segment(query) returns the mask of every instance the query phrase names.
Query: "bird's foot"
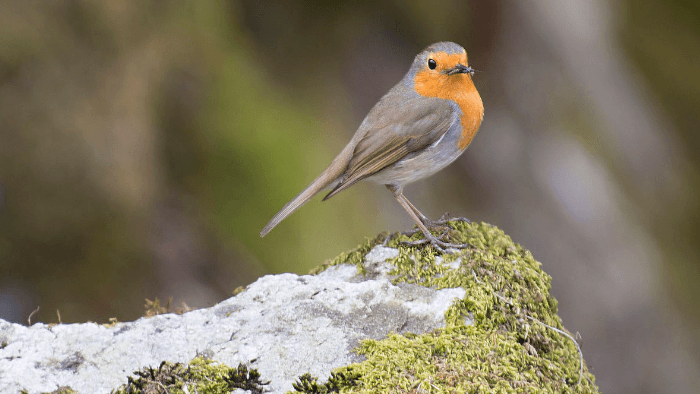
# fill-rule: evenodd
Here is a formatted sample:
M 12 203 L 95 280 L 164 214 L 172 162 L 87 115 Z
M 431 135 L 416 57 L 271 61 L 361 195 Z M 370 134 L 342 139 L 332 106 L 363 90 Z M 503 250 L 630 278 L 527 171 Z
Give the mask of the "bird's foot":
M 429 220 L 424 221 L 424 224 L 429 228 L 437 227 L 446 225 L 453 221 L 459 221 L 467 223 L 471 223 L 471 221 L 464 217 L 451 217 L 449 212 L 445 212 L 439 219 L 435 221 Z
M 441 239 L 445 239 L 449 232 L 449 229 L 446 229 L 443 233 L 436 237 L 430 233 L 424 233 L 425 238 L 419 240 L 413 241 L 402 241 L 401 244 L 412 246 L 416 246 L 425 244 L 429 243 L 437 250 L 442 254 L 447 254 L 445 253 L 454 254 L 454 249 L 463 249 L 473 247 L 473 245 L 467 243 L 463 244 L 458 244 L 447 242 L 442 241 Z
M 458 221 L 470 223 L 469 219 L 462 217 L 450 217 L 449 212 L 445 212 L 437 221 L 432 221 L 422 216 L 421 221 L 427 229 L 443 229 L 442 233 L 436 237 L 428 230 L 424 230 L 419 227 L 400 233 L 409 237 L 419 232 L 424 233 L 424 238 L 416 241 L 403 241 L 400 243 L 411 246 L 416 246 L 429 243 L 442 254 L 449 253 L 454 253 L 449 250 L 462 249 L 473 247 L 471 244 L 459 244 L 446 242 L 451 228 L 450 222 Z
M 471 223 L 471 221 L 464 217 L 450 217 L 449 212 L 445 212 L 439 219 L 434 221 L 426 218 L 420 219 L 426 227 L 430 229 L 443 228 L 451 222 L 454 221 L 458 221 L 467 223 Z M 411 236 L 417 233 L 423 231 L 419 227 L 400 233 L 407 236 Z M 444 234 L 439 237 L 442 238 Z

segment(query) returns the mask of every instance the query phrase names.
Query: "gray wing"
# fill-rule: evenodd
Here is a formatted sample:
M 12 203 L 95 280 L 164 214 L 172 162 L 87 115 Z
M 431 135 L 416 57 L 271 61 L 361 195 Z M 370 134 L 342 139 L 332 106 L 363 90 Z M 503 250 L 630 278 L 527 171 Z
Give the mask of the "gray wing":
M 324 199 L 325 200 L 357 182 L 374 174 L 404 158 L 408 154 L 418 151 L 432 144 L 445 134 L 455 120 L 454 108 L 445 99 L 418 97 L 411 100 L 400 99 L 400 95 L 388 95 L 371 111 L 361 127 L 366 127 L 363 138 L 358 142 L 345 172 L 336 186 Z

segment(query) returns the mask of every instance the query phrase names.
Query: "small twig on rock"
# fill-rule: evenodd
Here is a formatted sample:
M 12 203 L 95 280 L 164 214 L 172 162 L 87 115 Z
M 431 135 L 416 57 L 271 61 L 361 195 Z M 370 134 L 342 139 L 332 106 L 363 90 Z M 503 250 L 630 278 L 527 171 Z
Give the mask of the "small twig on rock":
M 578 350 L 580 361 L 579 372 L 579 376 L 577 384 L 578 386 L 581 382 L 583 373 L 583 357 L 581 348 L 577 341 L 569 334 L 562 330 L 556 328 L 552 326 L 546 324 L 529 315 L 521 313 L 520 307 L 516 309 L 518 309 L 517 314 L 522 314 L 527 318 L 553 330 L 554 331 L 564 335 L 573 341 Z M 490 291 L 498 298 L 507 304 L 513 306 L 513 302 L 509 300 L 492 290 Z M 478 278 L 473 268 L 471 271 L 475 279 L 478 284 L 483 284 Z
M 482 283 L 478 278 L 474 270 L 472 269 L 471 271 L 475 279 L 475 280 L 478 284 L 482 284 Z
M 525 313 L 525 317 L 538 323 L 559 333 L 564 335 L 574 342 L 577 348 L 579 354 L 580 360 L 579 377 L 577 385 L 581 383 L 583 372 L 583 360 L 582 351 L 577 341 L 569 334 L 562 330 L 560 330 L 552 326 L 546 324 L 526 314 Z
M 41 306 L 37 306 L 37 308 L 32 312 L 31 313 L 28 318 L 28 326 L 31 326 L 31 319 L 34 314 L 39 311 L 40 307 Z

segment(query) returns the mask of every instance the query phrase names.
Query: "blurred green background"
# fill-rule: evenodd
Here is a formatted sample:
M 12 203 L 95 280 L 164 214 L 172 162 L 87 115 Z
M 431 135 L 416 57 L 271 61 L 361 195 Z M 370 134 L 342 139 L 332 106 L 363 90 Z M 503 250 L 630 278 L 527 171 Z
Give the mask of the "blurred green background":
M 347 3 L 312 1 L 63 1 L 0 1 L 0 318 L 26 324 L 28 315 L 40 305 L 32 321 L 65 322 L 131 320 L 142 316 L 144 299 L 173 297 L 175 305 L 209 306 L 230 296 L 233 289 L 267 273 L 304 272 L 383 230 L 406 230 L 413 224 L 384 187 L 361 183 L 322 204 L 317 196 L 263 239 L 257 234 L 271 216 L 319 174 L 348 141 L 369 109 L 407 70 L 414 55 L 434 41 L 451 40 L 466 47 L 472 67 L 484 71 L 474 77 L 487 111 L 481 130 L 465 155 L 443 172 L 407 188 L 407 197 L 434 219 L 446 211 L 497 225 L 530 250 L 553 277 L 553 291 L 568 329 L 582 334 L 584 354 L 604 393 L 694 392 L 700 383 L 700 241 L 700 133 L 700 3 L 691 0 L 558 2 L 478 1 L 362 1 Z

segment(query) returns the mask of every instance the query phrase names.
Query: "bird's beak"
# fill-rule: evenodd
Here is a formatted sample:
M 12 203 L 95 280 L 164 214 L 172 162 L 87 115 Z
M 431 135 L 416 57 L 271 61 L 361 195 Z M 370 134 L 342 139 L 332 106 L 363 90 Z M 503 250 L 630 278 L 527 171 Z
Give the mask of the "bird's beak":
M 474 70 L 470 67 L 458 63 L 455 67 L 451 68 L 452 69 L 445 70 L 445 74 L 450 75 L 465 73 L 472 75 L 474 74 Z

